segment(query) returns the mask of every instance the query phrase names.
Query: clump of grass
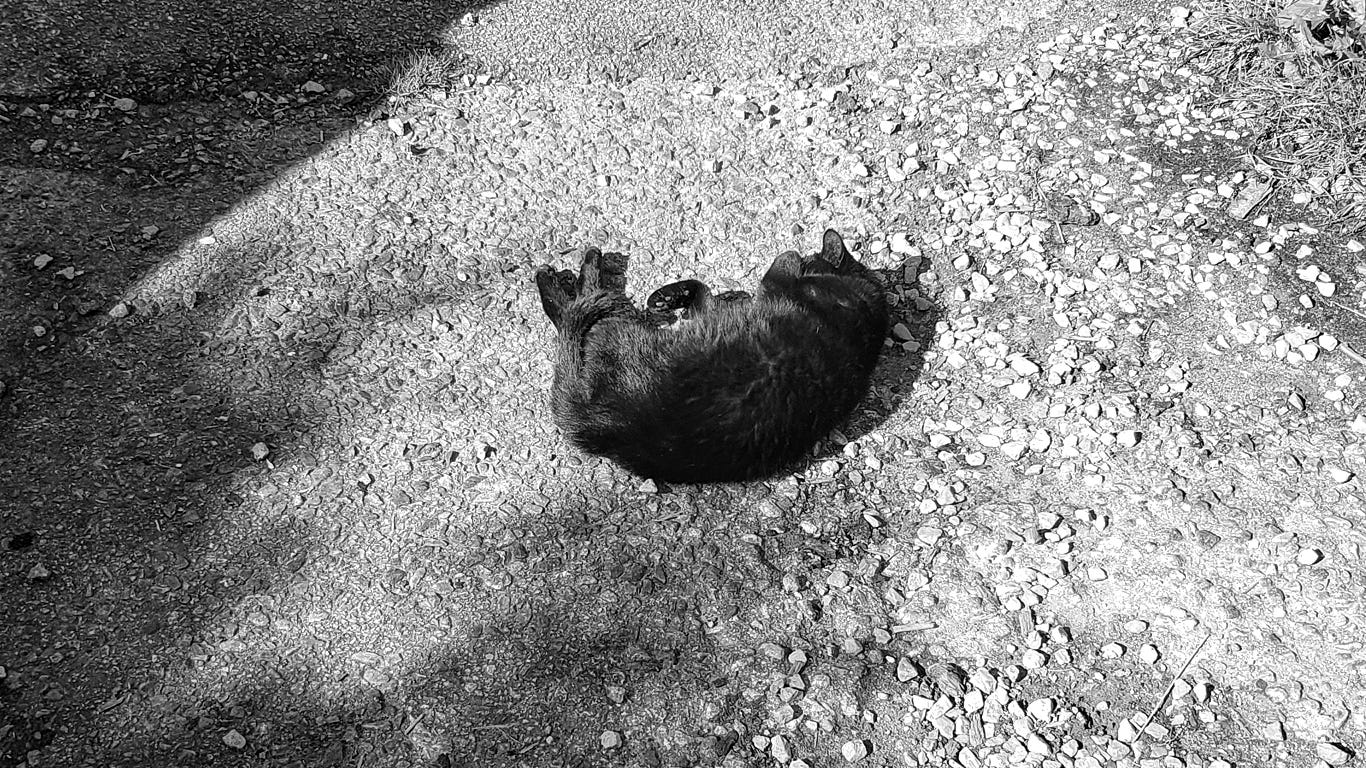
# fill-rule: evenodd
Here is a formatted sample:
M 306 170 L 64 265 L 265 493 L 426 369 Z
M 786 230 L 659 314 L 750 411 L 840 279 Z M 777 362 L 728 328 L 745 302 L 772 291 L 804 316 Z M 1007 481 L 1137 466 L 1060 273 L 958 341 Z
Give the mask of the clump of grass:
M 1335 221 L 1366 229 L 1366 2 L 1361 0 L 1206 0 L 1192 34 L 1198 59 L 1223 86 L 1222 100 L 1241 112 L 1247 113 L 1261 129 L 1251 148 L 1256 167 L 1275 180 L 1312 192 L 1332 213 Z
M 398 57 L 379 73 L 379 79 L 391 105 L 408 105 L 438 90 L 451 90 L 458 87 L 460 75 L 466 72 L 465 62 L 457 52 L 440 46 L 433 45 L 415 49 L 403 56 Z

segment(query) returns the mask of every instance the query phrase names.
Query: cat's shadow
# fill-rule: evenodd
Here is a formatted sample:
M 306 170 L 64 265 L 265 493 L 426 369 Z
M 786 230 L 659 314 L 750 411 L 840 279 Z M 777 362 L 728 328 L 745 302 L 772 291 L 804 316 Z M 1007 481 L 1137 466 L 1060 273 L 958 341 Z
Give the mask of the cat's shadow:
M 837 432 L 818 444 L 813 454 L 813 462 L 819 462 L 841 455 L 845 442 L 856 441 L 879 429 L 887 420 L 904 408 L 925 365 L 925 354 L 934 344 L 937 326 L 943 317 L 943 309 L 936 303 L 930 301 L 925 309 L 918 309 L 916 299 L 918 281 L 907 281 L 906 263 L 895 267 L 873 269 L 880 277 L 887 288 L 889 299 L 896 298 L 890 309 L 888 341 L 873 374 L 868 394 L 845 423 L 836 428 Z M 929 269 L 928 259 L 921 263 L 917 275 Z

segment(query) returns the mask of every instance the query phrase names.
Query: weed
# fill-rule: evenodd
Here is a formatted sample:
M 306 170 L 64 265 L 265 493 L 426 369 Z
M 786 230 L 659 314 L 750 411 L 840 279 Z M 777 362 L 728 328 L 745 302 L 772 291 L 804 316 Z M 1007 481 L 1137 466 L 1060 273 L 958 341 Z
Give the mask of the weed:
M 1332 211 L 1334 220 L 1357 229 L 1366 227 L 1366 57 L 1366 14 L 1361 1 L 1311 0 L 1207 0 L 1192 35 L 1197 60 L 1224 86 L 1221 101 L 1261 126 L 1250 147 L 1255 166 L 1276 181 L 1310 191 Z

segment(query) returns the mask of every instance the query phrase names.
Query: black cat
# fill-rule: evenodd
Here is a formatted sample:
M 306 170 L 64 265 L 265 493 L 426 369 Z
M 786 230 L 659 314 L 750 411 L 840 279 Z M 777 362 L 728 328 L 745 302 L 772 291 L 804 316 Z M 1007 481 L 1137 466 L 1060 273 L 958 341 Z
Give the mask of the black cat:
M 625 257 L 587 248 L 579 275 L 545 266 L 535 275 L 544 310 L 559 332 L 552 402 L 555 421 L 573 443 L 587 453 L 608 457 L 640 476 L 665 481 L 692 483 L 748 480 L 768 476 L 794 464 L 850 413 L 865 395 L 887 333 L 888 313 L 884 290 L 874 273 L 849 255 L 838 232 L 826 230 L 820 253 L 804 259 L 790 251 L 774 259 L 754 297 L 739 291 L 715 295 L 700 281 L 686 280 L 664 286 L 651 294 L 642 312 L 625 295 Z

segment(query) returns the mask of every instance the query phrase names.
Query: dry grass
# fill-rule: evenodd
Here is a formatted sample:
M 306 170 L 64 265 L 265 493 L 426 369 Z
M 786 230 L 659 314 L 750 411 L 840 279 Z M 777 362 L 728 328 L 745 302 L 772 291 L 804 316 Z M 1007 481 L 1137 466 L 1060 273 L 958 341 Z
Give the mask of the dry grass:
M 1335 220 L 1353 229 L 1366 228 L 1366 57 L 1366 37 L 1358 3 L 1327 5 L 1325 18 L 1310 24 L 1286 23 L 1287 3 L 1283 0 L 1207 0 L 1192 33 L 1198 60 L 1224 86 L 1223 101 L 1237 110 L 1248 114 L 1260 128 L 1251 149 L 1256 166 L 1277 181 L 1308 191 L 1331 212 Z
M 394 61 L 380 73 L 390 105 L 408 105 L 435 91 L 458 87 L 460 75 L 467 71 L 459 56 L 443 48 L 434 46 L 417 49 Z

